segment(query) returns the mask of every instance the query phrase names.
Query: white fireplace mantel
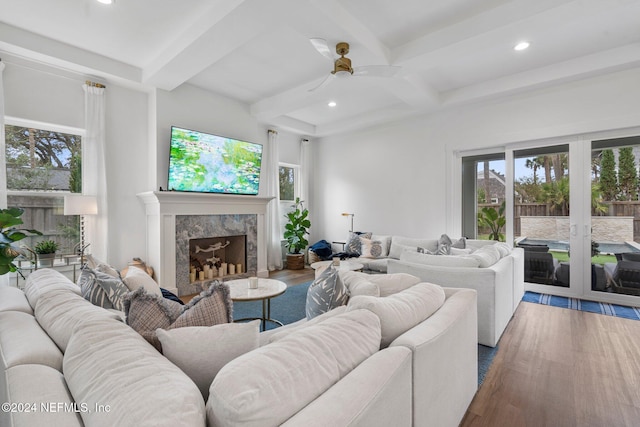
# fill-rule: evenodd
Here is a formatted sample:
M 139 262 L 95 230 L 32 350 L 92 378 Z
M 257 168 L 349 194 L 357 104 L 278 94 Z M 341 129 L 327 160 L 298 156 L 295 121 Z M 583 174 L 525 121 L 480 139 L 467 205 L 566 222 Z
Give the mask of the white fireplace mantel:
M 258 252 L 257 256 L 258 264 L 257 276 L 268 277 L 266 249 L 266 229 L 265 222 L 266 206 L 274 198 L 270 197 L 246 196 L 222 194 L 196 193 L 165 191 L 150 191 L 137 194 L 138 198 L 145 204 L 147 229 L 146 236 L 146 246 L 148 261 L 155 269 L 157 281 L 162 287 L 176 293 L 176 224 L 175 220 L 177 215 L 211 215 L 234 214 L 257 214 L 258 234 Z

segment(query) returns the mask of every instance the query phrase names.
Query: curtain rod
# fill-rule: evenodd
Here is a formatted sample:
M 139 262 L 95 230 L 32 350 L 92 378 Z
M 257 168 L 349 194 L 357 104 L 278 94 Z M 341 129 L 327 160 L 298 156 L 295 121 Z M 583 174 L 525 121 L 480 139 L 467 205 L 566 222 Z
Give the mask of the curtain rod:
M 278 133 L 278 132 L 274 130 L 269 129 L 268 132 L 269 133 L 274 133 L 276 136 Z
M 92 82 L 88 80 L 86 80 L 85 83 L 87 86 L 101 88 L 106 88 L 106 86 L 100 83 Z

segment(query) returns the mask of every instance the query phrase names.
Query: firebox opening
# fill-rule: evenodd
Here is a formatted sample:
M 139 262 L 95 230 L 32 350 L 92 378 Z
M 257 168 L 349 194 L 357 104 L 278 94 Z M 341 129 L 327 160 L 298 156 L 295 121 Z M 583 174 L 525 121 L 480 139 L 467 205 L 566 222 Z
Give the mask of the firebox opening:
M 217 278 L 229 276 L 233 276 L 245 273 L 247 268 L 247 252 L 246 248 L 247 238 L 246 234 L 237 236 L 230 236 L 190 239 L 189 242 L 189 252 L 190 266 L 189 271 L 190 283 Z

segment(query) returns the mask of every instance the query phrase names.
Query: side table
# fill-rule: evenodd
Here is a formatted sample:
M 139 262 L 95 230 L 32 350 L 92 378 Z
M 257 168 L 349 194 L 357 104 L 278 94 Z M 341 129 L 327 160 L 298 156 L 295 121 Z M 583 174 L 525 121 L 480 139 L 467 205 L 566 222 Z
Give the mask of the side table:
M 278 280 L 265 278 L 258 278 L 258 289 L 249 289 L 249 278 L 231 280 L 224 283 L 230 287 L 231 301 L 251 301 L 262 300 L 262 317 L 234 319 L 234 321 L 261 320 L 261 329 L 263 332 L 266 328 L 266 322 L 271 322 L 281 326 L 284 324 L 276 319 L 271 319 L 270 304 L 271 298 L 277 297 L 286 291 L 287 285 L 283 282 Z

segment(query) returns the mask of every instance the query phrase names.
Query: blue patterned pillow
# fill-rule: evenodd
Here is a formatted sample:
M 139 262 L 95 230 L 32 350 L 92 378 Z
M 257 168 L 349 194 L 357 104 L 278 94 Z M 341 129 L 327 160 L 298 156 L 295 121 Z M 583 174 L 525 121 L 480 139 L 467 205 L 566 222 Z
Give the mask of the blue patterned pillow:
M 120 279 L 108 274 L 84 266 L 78 279 L 78 284 L 81 289 L 82 296 L 93 304 L 108 309 L 124 310 L 124 296 L 130 291 Z
M 349 254 L 356 255 L 360 256 L 362 252 L 361 249 L 361 242 L 360 238 L 371 239 L 373 233 L 369 232 L 350 232 L 349 237 L 345 246 L 345 251 Z
M 331 266 L 324 270 L 318 278 L 309 286 L 306 301 L 306 316 L 308 320 L 320 315 L 340 306 L 344 305 L 348 302 L 349 296 L 348 290 L 339 278 L 338 271 Z

